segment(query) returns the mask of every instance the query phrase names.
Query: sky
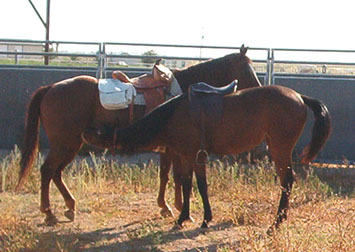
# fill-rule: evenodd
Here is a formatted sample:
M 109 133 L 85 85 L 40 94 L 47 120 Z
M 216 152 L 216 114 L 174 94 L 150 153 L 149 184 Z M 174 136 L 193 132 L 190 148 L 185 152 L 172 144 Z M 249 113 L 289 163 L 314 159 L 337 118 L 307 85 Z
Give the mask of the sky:
M 50 31 L 50 40 L 92 42 L 120 42 L 223 46 L 239 46 L 243 43 L 250 47 L 292 48 L 305 49 L 338 49 L 355 50 L 355 22 L 354 18 L 355 2 L 343 0 L 332 1 L 324 0 L 299 0 L 295 1 L 283 0 L 220 0 L 216 1 L 196 0 L 144 0 L 51 0 Z M 0 31 L 0 39 L 20 39 L 45 40 L 45 29 L 30 4 L 28 0 L 1 0 Z M 32 0 L 44 19 L 46 15 L 46 0 Z

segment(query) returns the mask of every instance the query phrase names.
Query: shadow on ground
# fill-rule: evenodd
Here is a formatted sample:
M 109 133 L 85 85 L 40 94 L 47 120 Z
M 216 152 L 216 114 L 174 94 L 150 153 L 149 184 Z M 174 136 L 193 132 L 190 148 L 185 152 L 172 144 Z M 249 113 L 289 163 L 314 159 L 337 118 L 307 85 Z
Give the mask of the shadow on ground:
M 133 251 L 137 252 L 144 251 L 165 251 L 158 248 L 179 240 L 192 240 L 201 235 L 204 235 L 216 231 L 220 231 L 227 230 L 235 225 L 231 222 L 224 222 L 213 225 L 207 230 L 198 228 L 191 230 L 179 230 L 173 229 L 166 231 L 157 231 L 135 238 L 128 238 L 127 235 L 129 228 L 139 223 L 137 222 L 133 222 L 128 224 L 114 228 L 99 229 L 92 232 L 69 234 L 61 234 L 50 232 L 42 235 L 47 236 L 51 236 L 55 235 L 57 240 L 62 241 L 72 241 L 73 246 L 69 251 L 101 252 L 110 251 Z M 184 246 L 184 243 L 180 243 L 173 249 L 169 249 L 169 251 L 186 251 L 190 252 L 205 251 L 217 251 L 218 248 L 228 245 L 238 246 L 239 241 L 233 242 L 233 244 L 220 243 L 216 241 L 215 243 L 204 246 L 194 247 L 192 244 Z M 33 251 L 37 251 L 35 247 Z
M 347 196 L 351 196 L 355 191 L 355 166 L 343 166 L 339 165 L 332 167 L 325 166 L 325 167 L 319 166 L 321 167 L 309 167 L 302 165 L 295 165 L 295 170 L 298 175 L 303 179 L 307 179 L 311 176 L 315 176 L 323 183 L 327 184 L 332 190 L 336 194 Z

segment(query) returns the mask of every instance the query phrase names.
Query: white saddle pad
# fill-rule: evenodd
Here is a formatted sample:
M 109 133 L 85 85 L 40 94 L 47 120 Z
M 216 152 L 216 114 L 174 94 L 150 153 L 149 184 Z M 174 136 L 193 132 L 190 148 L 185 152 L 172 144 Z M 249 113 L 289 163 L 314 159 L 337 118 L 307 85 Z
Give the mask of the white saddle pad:
M 100 101 L 102 105 L 105 109 L 112 110 L 122 109 L 127 108 L 132 101 L 136 95 L 136 91 L 132 84 L 122 82 L 116 79 L 100 79 L 98 86 L 100 97 Z

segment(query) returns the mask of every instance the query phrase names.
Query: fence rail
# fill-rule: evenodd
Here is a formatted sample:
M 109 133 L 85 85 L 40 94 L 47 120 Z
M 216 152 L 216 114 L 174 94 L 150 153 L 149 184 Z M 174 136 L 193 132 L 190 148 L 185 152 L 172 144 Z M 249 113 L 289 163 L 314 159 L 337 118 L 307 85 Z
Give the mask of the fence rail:
M 115 69 L 119 69 L 125 72 L 130 76 L 136 76 L 149 71 L 155 59 L 162 58 L 164 64 L 171 68 L 179 68 L 211 58 L 215 58 L 239 51 L 239 47 L 152 44 L 130 43 L 103 43 L 55 41 L 9 40 L 0 39 L 0 82 L 1 86 L 0 99 L 0 130 L 2 138 L 0 142 L 0 148 L 12 148 L 14 144 L 22 144 L 23 124 L 27 104 L 33 91 L 42 86 L 79 75 L 89 75 L 99 77 L 107 77 Z M 327 106 L 332 116 L 332 132 L 331 137 L 318 157 L 322 159 L 341 160 L 345 157 L 350 160 L 354 160 L 355 138 L 354 130 L 355 120 L 354 116 L 355 112 L 355 59 L 353 50 L 295 49 L 273 48 L 249 48 L 247 55 L 254 61 L 253 65 L 261 82 L 267 85 L 275 84 L 290 87 L 303 94 L 322 100 Z M 296 148 L 303 148 L 309 141 L 313 117 L 311 115 Z M 43 53 L 43 47 L 46 42 L 56 46 L 55 52 Z M 159 51 L 159 55 L 146 55 L 142 53 L 153 49 Z M 44 65 L 44 57 L 49 57 L 49 65 Z M 24 50 L 15 51 L 16 47 Z M 42 133 L 42 144 L 45 137 Z M 78 49 L 71 49 L 76 45 Z
M 166 61 L 169 67 L 169 62 L 188 62 L 203 61 L 215 57 L 219 57 L 225 55 L 225 51 L 233 52 L 238 51 L 241 47 L 223 46 L 189 45 L 159 44 L 139 43 L 109 42 L 92 42 L 58 41 L 26 40 L 12 39 L 0 39 L 0 59 L 14 59 L 5 63 L 0 61 L 0 66 L 5 67 L 20 67 L 25 59 L 21 57 L 27 56 L 29 60 L 31 56 L 42 57 L 48 56 L 57 59 L 50 59 L 50 65 L 45 65 L 37 58 L 37 64 L 33 63 L 35 67 L 44 68 L 59 68 L 57 67 L 70 68 L 75 67 L 91 69 L 96 66 L 97 77 L 105 77 L 105 72 L 114 68 L 121 68 L 127 71 L 135 71 L 138 69 L 143 70 L 152 66 L 142 62 L 161 58 Z M 248 52 L 256 66 L 257 72 L 265 75 L 265 84 L 274 84 L 274 76 L 280 74 L 297 74 L 303 72 L 297 66 L 301 67 L 312 65 L 314 72 L 309 73 L 318 76 L 326 75 L 342 76 L 345 78 L 355 78 L 355 60 L 348 62 L 325 60 L 297 60 L 279 59 L 277 53 L 316 53 L 355 54 L 355 50 L 313 49 L 273 48 L 251 47 Z M 156 55 L 146 55 L 134 53 L 119 53 L 122 47 L 137 48 L 150 48 L 169 49 L 168 53 Z M 63 51 L 44 53 L 43 49 L 46 43 L 59 46 L 81 46 L 74 52 Z M 42 50 L 38 51 L 12 51 L 8 49 L 12 46 L 43 46 Z M 186 49 L 199 50 L 199 56 L 193 56 L 185 52 L 179 53 L 179 57 L 171 53 L 179 49 Z M 329 72 L 319 72 L 316 67 L 320 68 L 325 66 L 340 69 L 345 69 L 343 72 L 334 70 Z M 202 57 L 203 50 L 212 50 L 214 56 Z M 83 53 L 85 45 L 92 47 L 90 52 Z M 81 57 L 81 62 L 73 60 Z M 115 48 L 110 52 L 109 47 Z M 126 65 L 125 61 L 132 61 Z M 69 58 L 65 62 L 65 57 Z M 172 64 L 172 68 L 177 65 Z M 290 65 L 294 65 L 291 69 Z M 277 70 L 281 68 L 281 72 Z

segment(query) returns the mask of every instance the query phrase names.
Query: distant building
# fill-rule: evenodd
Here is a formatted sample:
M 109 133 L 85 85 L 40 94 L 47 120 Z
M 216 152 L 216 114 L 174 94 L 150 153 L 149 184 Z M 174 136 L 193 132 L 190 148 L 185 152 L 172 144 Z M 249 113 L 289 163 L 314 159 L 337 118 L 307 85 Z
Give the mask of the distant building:
M 110 64 L 120 66 L 131 66 L 129 67 L 140 65 L 142 64 L 141 59 L 137 58 L 125 58 L 124 55 L 123 56 L 115 57 L 109 57 L 107 58 L 107 62 Z
M 43 52 L 44 47 L 40 44 L 31 44 L 25 43 L 27 44 L 15 43 L 0 43 L 0 51 L 3 52 Z M 18 58 L 35 59 L 42 58 L 41 56 L 33 55 L 18 55 Z M 10 58 L 14 57 L 13 55 L 1 54 L 0 53 L 0 57 L 3 58 Z
M 301 73 L 310 74 L 314 74 L 318 73 L 318 70 L 316 66 L 314 65 L 300 65 L 298 69 L 298 72 Z
M 176 68 L 182 69 L 189 66 L 194 65 L 198 63 L 200 63 L 200 61 L 196 60 L 185 60 L 163 59 L 162 63 L 169 68 L 173 69 Z

